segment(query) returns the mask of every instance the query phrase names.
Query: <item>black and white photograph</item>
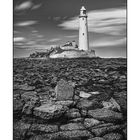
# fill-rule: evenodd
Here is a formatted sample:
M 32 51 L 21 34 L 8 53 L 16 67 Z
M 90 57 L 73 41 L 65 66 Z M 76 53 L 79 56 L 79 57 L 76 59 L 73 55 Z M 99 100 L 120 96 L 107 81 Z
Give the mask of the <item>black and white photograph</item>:
M 13 140 L 127 140 L 127 0 L 13 0 L 13 98 Z

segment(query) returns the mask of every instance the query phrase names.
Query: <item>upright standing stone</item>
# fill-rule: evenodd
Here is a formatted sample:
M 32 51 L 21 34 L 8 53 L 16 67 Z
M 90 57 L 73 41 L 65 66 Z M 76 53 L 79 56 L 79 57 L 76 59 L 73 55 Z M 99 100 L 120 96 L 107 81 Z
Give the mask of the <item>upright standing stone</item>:
M 73 97 L 74 90 L 72 85 L 71 85 L 66 81 L 62 79 L 57 83 L 57 86 L 55 88 L 56 96 L 56 100 L 62 101 L 67 100 L 71 100 Z

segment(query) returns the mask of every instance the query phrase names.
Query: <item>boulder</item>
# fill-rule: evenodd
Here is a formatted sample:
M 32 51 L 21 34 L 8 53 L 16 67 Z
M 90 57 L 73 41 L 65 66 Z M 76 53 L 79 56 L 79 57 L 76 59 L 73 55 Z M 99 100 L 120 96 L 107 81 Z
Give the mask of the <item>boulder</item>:
M 80 91 L 80 92 L 79 96 L 83 98 L 88 98 L 92 95 L 83 91 Z
M 102 107 L 100 103 L 96 101 L 96 99 L 91 100 L 85 99 L 81 99 L 77 104 L 77 108 L 81 109 L 85 109 L 89 110 L 92 109 L 101 108 Z
M 56 100 L 63 101 L 68 100 L 72 100 L 74 94 L 74 90 L 73 86 L 66 81 L 62 79 L 57 83 L 57 86 L 55 88 L 56 96 Z
M 103 124 L 95 126 L 91 128 L 90 127 L 90 131 L 98 137 L 102 136 L 108 133 L 110 133 L 116 131 L 121 131 L 123 128 L 123 126 L 119 125 L 115 125 L 112 123 L 106 123 L 108 124 Z
M 101 122 L 95 119 L 91 118 L 86 118 L 84 121 L 84 126 L 87 128 L 95 126 L 101 124 Z
M 50 103 L 46 104 L 45 104 L 39 107 L 34 108 L 34 112 L 33 113 L 34 115 L 43 119 L 49 120 L 50 119 L 54 119 L 58 118 L 64 114 L 68 109 L 66 106 L 61 105 L 57 105 Z
M 110 133 L 105 135 L 102 137 L 106 140 L 123 140 L 123 136 L 121 134 L 117 133 Z
M 122 113 L 120 113 L 110 110 L 102 108 L 103 109 L 90 110 L 88 111 L 88 115 L 94 118 L 95 119 L 108 122 L 122 121 L 123 120 L 123 116 Z
M 78 109 L 73 108 L 69 110 L 65 113 L 65 116 L 69 119 L 80 118 L 81 116 L 81 114 L 80 114 Z
M 104 107 L 102 108 L 104 108 L 115 111 L 121 111 L 120 106 L 116 101 L 115 99 L 111 98 L 108 102 L 106 101 L 102 101 L 102 103 Z
M 70 123 L 68 124 L 62 125 L 60 126 L 60 130 L 64 131 L 73 130 L 84 130 L 86 128 L 80 123 Z

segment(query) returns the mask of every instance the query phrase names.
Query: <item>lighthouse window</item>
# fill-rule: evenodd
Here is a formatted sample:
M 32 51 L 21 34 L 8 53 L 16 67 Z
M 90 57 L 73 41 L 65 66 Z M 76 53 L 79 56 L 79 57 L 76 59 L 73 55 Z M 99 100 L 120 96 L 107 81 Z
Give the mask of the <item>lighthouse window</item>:
M 85 11 L 84 9 L 83 14 L 86 14 L 86 10 Z
M 83 34 L 84 36 L 84 33 Z
M 84 21 L 84 18 L 83 19 Z

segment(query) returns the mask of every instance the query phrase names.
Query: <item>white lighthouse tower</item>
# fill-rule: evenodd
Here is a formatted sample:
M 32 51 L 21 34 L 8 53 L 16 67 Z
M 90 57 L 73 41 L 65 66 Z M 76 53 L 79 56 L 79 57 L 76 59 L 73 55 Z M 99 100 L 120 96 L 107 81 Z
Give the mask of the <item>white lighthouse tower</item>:
M 88 34 L 87 19 L 86 10 L 84 6 L 83 5 L 81 9 L 80 9 L 79 24 L 79 50 L 81 50 L 88 51 L 89 47 Z

